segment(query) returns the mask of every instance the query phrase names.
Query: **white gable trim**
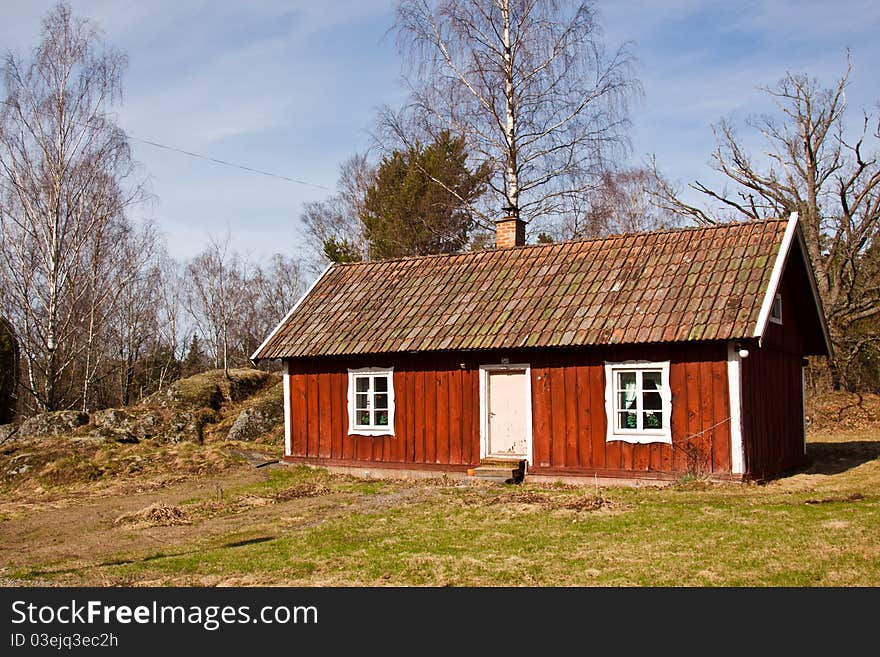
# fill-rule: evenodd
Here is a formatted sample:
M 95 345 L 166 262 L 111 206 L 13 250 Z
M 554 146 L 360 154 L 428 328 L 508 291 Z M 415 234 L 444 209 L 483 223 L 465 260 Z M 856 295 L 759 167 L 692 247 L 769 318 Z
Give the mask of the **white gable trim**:
M 793 212 L 790 216 L 783 238 L 771 275 L 753 335 L 758 340 L 760 345 L 769 322 L 771 309 L 791 250 L 792 244 L 796 239 L 803 258 L 814 303 L 819 315 L 820 324 L 827 353 L 832 355 L 832 345 L 823 307 L 811 261 L 802 232 L 799 227 L 799 216 L 797 212 Z
M 255 351 L 250 358 L 251 362 L 257 360 L 257 355 L 267 344 L 287 321 L 310 293 L 333 266 L 332 262 L 324 269 L 318 277 L 308 288 L 285 316 L 276 326 L 269 335 Z
M 769 319 L 770 313 L 787 260 L 798 223 L 798 212 L 793 212 L 790 216 L 771 275 L 755 328 L 754 337 L 762 339 Z

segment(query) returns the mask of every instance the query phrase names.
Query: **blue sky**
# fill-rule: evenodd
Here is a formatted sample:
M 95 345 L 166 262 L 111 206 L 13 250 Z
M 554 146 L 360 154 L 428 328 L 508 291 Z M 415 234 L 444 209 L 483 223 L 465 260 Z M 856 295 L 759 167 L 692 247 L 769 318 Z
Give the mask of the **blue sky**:
M 134 136 L 333 188 L 340 162 L 370 145 L 369 129 L 378 106 L 401 104 L 400 61 L 390 29 L 393 22 L 393 0 L 264 1 L 204 0 L 73 0 L 73 12 L 92 19 L 103 29 L 107 42 L 129 55 L 124 102 L 117 110 L 120 125 Z M 739 2 L 680 0 L 611 2 L 599 2 L 608 46 L 631 41 L 646 96 L 632 106 L 633 164 L 654 153 L 666 176 L 682 185 L 694 179 L 717 182 L 707 163 L 714 143 L 710 126 L 724 116 L 736 120 L 773 108 L 757 87 L 774 83 L 788 71 L 807 72 L 830 84 L 844 68 L 846 49 L 851 48 L 854 67 L 849 94 L 849 122 L 859 124 L 861 108 L 877 113 L 880 7 L 876 0 Z M 258 259 L 276 251 L 298 256 L 303 250 L 300 217 L 302 202 L 324 198 L 329 191 L 248 173 L 133 141 L 133 151 L 157 200 L 141 212 L 155 218 L 166 237 L 170 254 L 188 258 L 203 248 L 209 234 L 220 236 L 229 231 L 238 249 Z M 1 0 L 0 49 L 23 52 L 38 40 L 41 18 L 54 3 L 49 0 Z

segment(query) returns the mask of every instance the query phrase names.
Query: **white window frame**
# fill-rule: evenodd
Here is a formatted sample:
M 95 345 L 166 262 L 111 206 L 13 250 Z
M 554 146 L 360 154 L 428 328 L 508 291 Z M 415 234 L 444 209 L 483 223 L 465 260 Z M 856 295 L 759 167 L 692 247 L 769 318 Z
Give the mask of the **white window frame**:
M 605 405 L 607 432 L 606 441 L 623 441 L 631 443 L 645 444 L 658 442 L 672 444 L 671 427 L 672 397 L 669 382 L 670 361 L 653 362 L 649 361 L 628 361 L 624 362 L 605 362 Z M 617 374 L 622 371 L 634 371 L 639 373 L 659 370 L 661 373 L 661 388 L 660 392 L 663 427 L 659 429 L 617 429 L 618 410 L 627 410 L 617 408 L 617 393 L 616 386 Z M 641 387 L 637 386 L 637 416 L 642 422 L 642 402 Z M 638 374 L 637 383 L 642 377 Z
M 772 302 L 768 320 L 772 323 L 781 325 L 783 323 L 782 312 L 782 303 L 781 294 L 775 294 L 773 304 Z M 778 315 L 774 314 L 774 310 L 778 308 Z
M 347 398 L 348 412 L 348 435 L 376 436 L 395 436 L 394 429 L 395 407 L 393 366 L 389 368 L 368 368 L 348 369 L 348 394 Z M 355 394 L 356 396 L 355 384 L 356 378 L 366 376 L 371 378 L 369 397 L 371 420 L 373 416 L 372 400 L 375 394 L 373 380 L 380 377 L 386 377 L 388 381 L 388 425 L 358 425 L 356 421 Z

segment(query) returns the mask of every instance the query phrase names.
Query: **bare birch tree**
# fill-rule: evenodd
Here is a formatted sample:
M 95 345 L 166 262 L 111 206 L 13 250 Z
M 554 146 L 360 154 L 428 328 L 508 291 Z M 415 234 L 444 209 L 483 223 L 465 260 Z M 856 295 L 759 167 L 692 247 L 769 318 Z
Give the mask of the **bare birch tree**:
M 40 409 L 52 410 L 73 404 L 78 395 L 69 372 L 86 347 L 82 339 L 83 308 L 88 306 L 89 252 L 103 226 L 121 217 L 127 207 L 143 198 L 142 187 L 128 184 L 134 170 L 126 137 L 107 113 L 121 95 L 121 75 L 126 63 L 123 54 L 102 47 L 98 33 L 88 21 L 73 17 L 68 5 L 61 4 L 51 10 L 43 22 L 42 39 L 27 63 L 10 53 L 6 56 L 4 68 L 5 97 L 0 108 L 0 253 L 7 315 L 18 331 L 27 378 L 25 386 Z
M 107 300 L 106 306 L 111 322 L 108 331 L 104 332 L 106 343 L 102 354 L 112 351 L 116 364 L 111 371 L 115 370 L 119 384 L 118 402 L 127 406 L 132 400 L 136 365 L 144 355 L 148 346 L 155 343 L 159 334 L 159 315 L 161 288 L 161 272 L 154 260 L 156 249 L 156 236 L 151 224 L 146 224 L 140 229 L 121 236 L 119 255 L 111 275 L 115 291 Z M 84 404 L 87 399 L 84 394 Z
M 366 154 L 356 154 L 340 166 L 336 194 L 324 200 L 305 203 L 302 218 L 313 253 L 312 268 L 319 272 L 330 261 L 347 261 L 367 259 L 367 241 L 362 220 L 366 192 L 375 178 L 375 170 L 369 163 Z
M 641 88 L 631 75 L 631 57 L 625 46 L 606 54 L 596 13 L 590 3 L 559 0 L 403 0 L 398 4 L 397 23 L 399 42 L 412 66 L 408 81 L 412 94 L 410 110 L 422 130 L 434 137 L 443 129 L 466 137 L 469 149 L 477 161 L 489 163 L 493 170 L 491 203 L 497 207 L 474 209 L 488 229 L 500 210 L 528 221 L 575 212 L 613 157 L 626 149 L 628 99 Z M 403 140 L 410 126 L 388 112 L 385 119 Z
M 849 138 L 844 131 L 845 93 L 850 73 L 850 67 L 829 89 L 807 75 L 789 73 L 767 92 L 777 103 L 779 114 L 751 119 L 747 125 L 765 137 L 765 150 L 759 154 L 750 153 L 729 122 L 723 121 L 714 128 L 718 144 L 713 156 L 714 168 L 733 184 L 731 189 L 716 190 L 698 181 L 690 185 L 729 217 L 747 220 L 787 216 L 792 212 L 798 212 L 829 325 L 835 356 L 831 364 L 834 387 L 846 384 L 846 368 L 863 350 L 880 345 L 877 330 L 863 331 L 861 325 L 866 321 L 876 322 L 880 316 L 880 165 L 877 149 L 880 144 L 880 124 L 864 113 L 860 132 Z M 684 202 L 671 186 L 662 184 L 656 199 L 666 208 L 704 224 L 716 221 L 711 210 Z
M 202 336 L 212 349 L 215 367 L 222 368 L 227 376 L 230 368 L 231 347 L 234 337 L 234 331 L 249 302 L 249 277 L 248 264 L 241 259 L 238 253 L 230 250 L 230 238 L 228 234 L 222 242 L 210 237 L 207 248 L 191 260 L 186 269 L 187 284 L 186 307 Z
M 649 168 L 633 168 L 610 171 L 603 174 L 591 193 L 581 199 L 580 204 L 575 210 L 561 217 L 551 233 L 554 239 L 565 240 L 591 238 L 622 233 L 664 229 L 681 225 L 683 218 L 678 214 L 658 207 L 655 200 L 661 185 L 669 184 Z

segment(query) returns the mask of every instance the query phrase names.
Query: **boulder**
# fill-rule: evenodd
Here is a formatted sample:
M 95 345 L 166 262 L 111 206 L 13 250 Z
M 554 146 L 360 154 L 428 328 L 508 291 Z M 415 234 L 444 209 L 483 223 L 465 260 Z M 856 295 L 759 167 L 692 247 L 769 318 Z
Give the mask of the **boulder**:
M 284 416 L 283 402 L 280 398 L 270 403 L 266 403 L 244 409 L 238 416 L 227 434 L 227 440 L 246 441 L 252 441 L 274 429 L 283 422 Z
M 187 410 L 174 412 L 168 421 L 166 437 L 170 442 L 182 442 L 189 441 L 201 444 L 203 440 L 203 430 L 204 426 L 217 420 L 216 411 L 206 408 L 189 411 Z
M 154 409 L 138 410 L 132 411 L 121 409 L 107 409 L 94 412 L 91 418 L 92 428 L 89 432 L 90 436 L 98 437 L 115 440 L 121 442 L 135 442 L 160 436 L 164 433 L 165 425 L 161 412 Z
M 22 438 L 28 438 L 65 435 L 73 433 L 76 429 L 88 423 L 90 415 L 77 411 L 56 411 L 58 412 L 43 413 L 29 418 L 22 423 L 19 429 L 18 436 Z

